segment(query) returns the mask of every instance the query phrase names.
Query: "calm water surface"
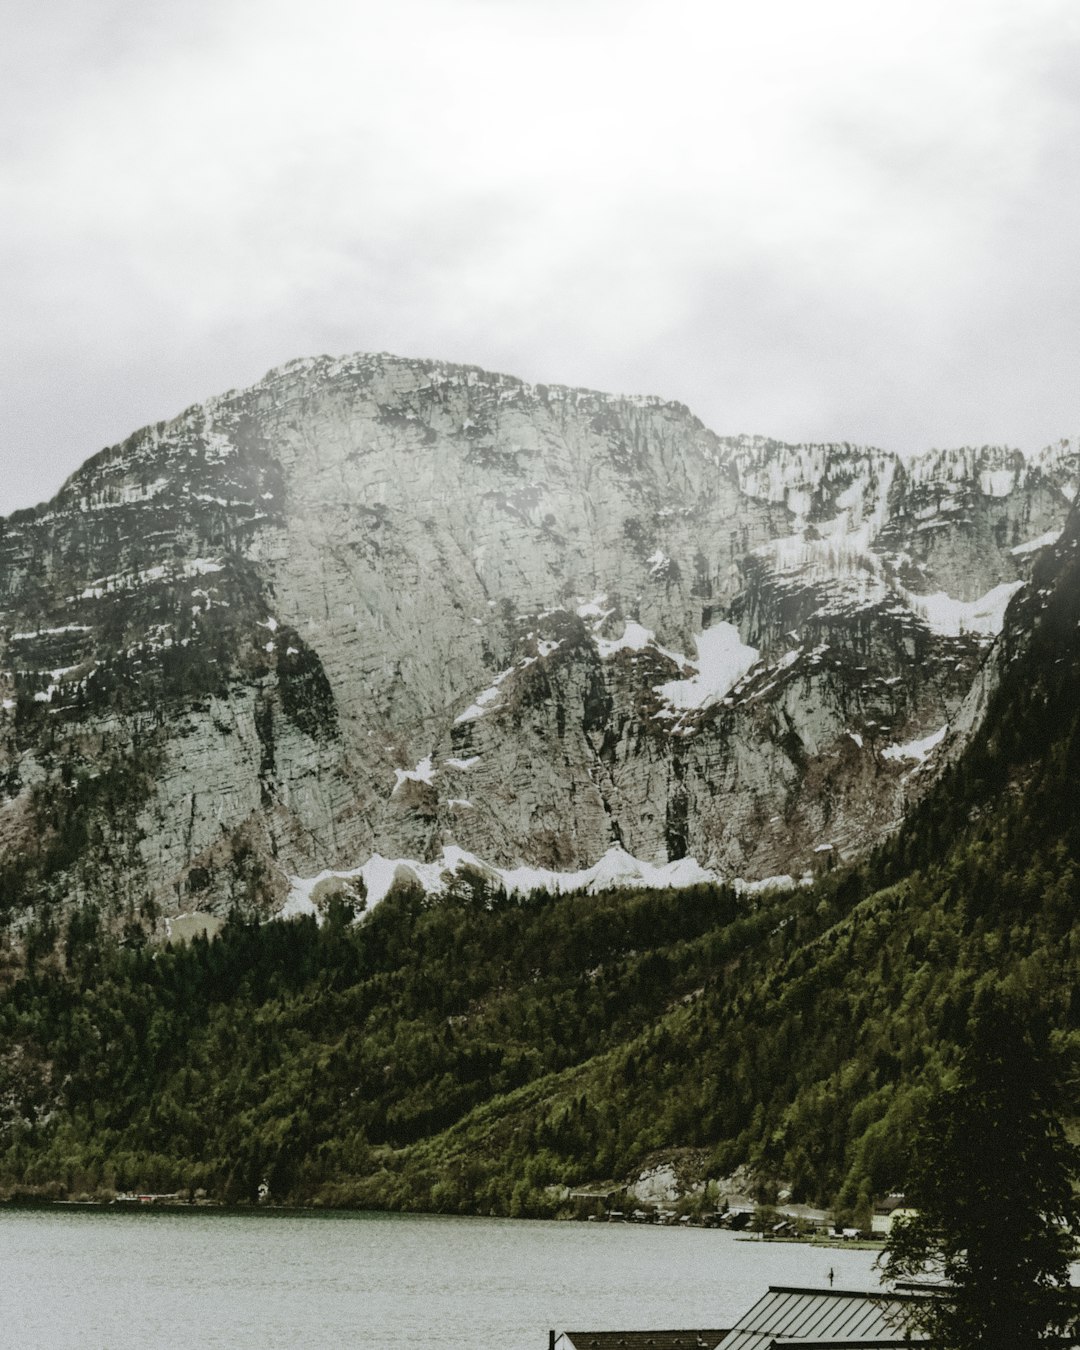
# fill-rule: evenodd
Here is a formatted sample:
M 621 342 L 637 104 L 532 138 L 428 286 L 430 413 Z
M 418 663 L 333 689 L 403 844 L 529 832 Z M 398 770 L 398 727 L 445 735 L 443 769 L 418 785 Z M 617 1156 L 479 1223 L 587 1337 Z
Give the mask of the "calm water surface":
M 875 1287 L 874 1253 L 738 1241 L 731 1233 L 618 1225 L 371 1214 L 259 1214 L 83 1211 L 63 1210 L 0 1212 L 0 1345 L 29 1350 L 210 1350 L 293 1350 L 297 1347 L 468 1347 L 472 1350 L 547 1350 L 547 1330 L 728 1326 L 772 1284 L 824 1285 L 832 1265 L 838 1289 Z

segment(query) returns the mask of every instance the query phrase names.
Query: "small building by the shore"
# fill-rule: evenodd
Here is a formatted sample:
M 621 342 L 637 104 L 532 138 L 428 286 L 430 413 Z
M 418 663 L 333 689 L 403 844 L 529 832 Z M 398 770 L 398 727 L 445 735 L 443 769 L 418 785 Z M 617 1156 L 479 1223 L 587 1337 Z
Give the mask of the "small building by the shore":
M 875 1204 L 871 1219 L 871 1232 L 884 1236 L 889 1235 L 896 1220 L 913 1217 L 917 1211 L 906 1204 L 905 1196 L 901 1194 L 891 1194 Z

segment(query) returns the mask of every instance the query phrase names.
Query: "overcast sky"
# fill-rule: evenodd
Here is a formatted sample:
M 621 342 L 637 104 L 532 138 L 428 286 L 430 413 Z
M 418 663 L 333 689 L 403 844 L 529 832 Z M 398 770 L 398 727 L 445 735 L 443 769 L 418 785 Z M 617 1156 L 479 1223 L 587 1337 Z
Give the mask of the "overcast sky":
M 8 9 L 0 68 L 0 263 L 5 284 L 0 431 L 0 513 L 47 498 L 90 453 L 296 356 L 372 349 L 469 362 L 535 379 L 681 399 L 719 433 L 759 432 L 787 439 L 849 439 L 907 452 L 932 445 L 1003 442 L 1029 449 L 1080 432 L 1080 7 L 1075 0 L 815 0 L 212 0 L 56 0 Z

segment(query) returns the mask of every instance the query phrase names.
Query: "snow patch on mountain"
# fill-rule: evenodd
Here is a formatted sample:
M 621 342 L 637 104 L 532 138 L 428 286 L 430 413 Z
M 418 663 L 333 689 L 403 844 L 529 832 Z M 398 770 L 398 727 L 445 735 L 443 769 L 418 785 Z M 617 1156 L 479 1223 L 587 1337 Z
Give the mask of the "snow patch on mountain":
M 610 640 L 597 637 L 595 641 L 598 652 L 602 660 L 610 660 L 622 650 L 641 651 L 647 647 L 656 645 L 655 634 L 637 622 L 628 620 L 625 624 L 623 633 L 618 639 Z
M 936 731 L 921 739 L 898 745 L 891 745 L 882 750 L 882 757 L 889 760 L 914 760 L 921 763 L 927 759 L 930 754 L 944 739 L 948 731 L 948 723 Z
M 1037 537 L 1015 546 L 1008 551 L 1014 556 L 1024 556 L 1056 544 L 1060 538 L 1062 533 L 1060 529 L 1052 529 Z
M 433 785 L 435 771 L 432 757 L 428 756 L 421 760 L 414 769 L 410 770 L 395 769 L 396 783 L 393 792 L 397 792 L 405 783 L 411 781 Z
M 1017 479 L 1017 471 L 1013 469 L 994 469 L 982 471 L 979 476 L 980 491 L 986 496 L 997 498 L 1008 497 L 1015 488 Z
M 49 627 L 36 630 L 31 630 L 20 632 L 13 632 L 10 637 L 10 641 L 26 641 L 35 640 L 43 637 L 64 635 L 77 632 L 84 633 L 93 631 L 86 625 L 80 624 L 70 624 L 57 627 Z
M 481 718 L 495 705 L 501 696 L 500 685 L 514 672 L 514 667 L 509 667 L 496 676 L 491 685 L 477 696 L 473 703 L 454 719 L 455 724 L 461 724 Z
M 320 884 L 333 880 L 363 882 L 368 910 L 385 898 L 395 882 L 418 884 L 429 896 L 443 894 L 464 869 L 481 874 L 490 883 L 510 893 L 527 894 L 541 889 L 555 894 L 583 890 L 591 894 L 618 887 L 653 889 L 682 888 L 700 884 L 718 884 L 721 879 L 717 873 L 700 865 L 695 858 L 685 858 L 659 865 L 635 858 L 620 847 L 612 846 L 592 867 L 570 872 L 525 866 L 509 869 L 494 867 L 455 845 L 445 845 L 438 860 L 425 864 L 411 859 L 388 859 L 376 853 L 358 868 L 342 871 L 325 870 L 310 878 L 290 877 L 290 893 L 278 917 L 289 918 L 304 915 L 320 916 L 313 897 Z M 790 879 L 772 878 L 762 885 L 782 884 Z M 756 883 L 741 883 L 746 890 Z
M 674 708 L 683 711 L 707 708 L 726 696 L 759 659 L 758 650 L 743 643 L 735 626 L 728 623 L 721 623 L 695 636 L 697 659 L 686 663 L 697 667 L 697 673 L 686 679 L 671 681 L 656 687 L 657 692 Z
M 793 889 L 797 886 L 809 884 L 812 879 L 807 876 L 797 881 L 789 874 L 780 874 L 762 878 L 755 881 L 747 881 L 740 877 L 734 879 L 732 884 L 737 894 L 742 895 L 758 895 L 781 890 Z
M 603 619 L 612 611 L 603 609 L 603 605 L 607 598 L 606 594 L 596 595 L 592 601 L 580 603 L 575 611 L 578 616 L 584 619 Z
M 966 633 L 975 633 L 991 639 L 1002 631 L 1006 609 L 1011 599 L 1025 584 L 1022 580 L 1001 584 L 977 599 L 969 602 L 955 600 L 942 591 L 927 596 L 904 591 L 904 597 L 915 612 L 925 621 L 932 631 L 943 636 L 956 637 Z
M 557 892 L 585 890 L 590 893 L 621 886 L 648 888 L 682 887 L 721 880 L 717 874 L 700 866 L 695 858 L 685 858 L 659 865 L 637 859 L 620 847 L 612 846 L 593 867 L 566 873 L 523 866 L 514 869 L 496 870 L 508 892 L 526 893 L 541 889 Z
M 186 562 L 178 568 L 173 564 L 159 564 L 134 574 L 113 575 L 97 579 L 82 591 L 79 598 L 83 600 L 103 598 L 107 594 L 119 590 L 135 589 L 141 586 L 175 576 L 188 579 L 223 571 L 223 564 L 205 559 L 198 558 Z

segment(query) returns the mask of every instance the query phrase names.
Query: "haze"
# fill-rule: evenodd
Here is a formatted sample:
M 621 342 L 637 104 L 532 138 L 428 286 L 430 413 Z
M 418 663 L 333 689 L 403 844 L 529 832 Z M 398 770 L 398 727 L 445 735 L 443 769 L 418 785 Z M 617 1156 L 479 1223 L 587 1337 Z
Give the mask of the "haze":
M 1080 312 L 1075 250 L 1080 231 L 1080 12 L 1067 0 L 974 0 L 882 6 L 856 1 L 734 3 L 716 0 L 398 0 L 391 6 L 331 0 L 285 3 L 56 0 L 7 16 L 2 81 L 0 257 L 9 294 L 0 312 L 6 355 L 0 412 L 0 513 L 47 498 L 90 453 L 211 394 L 250 383 L 293 356 L 371 349 L 475 363 L 531 378 L 681 399 L 719 433 L 760 432 L 790 440 L 845 439 L 908 452 L 932 445 L 1006 443 L 1032 449 L 1080 430 L 1076 373 Z

